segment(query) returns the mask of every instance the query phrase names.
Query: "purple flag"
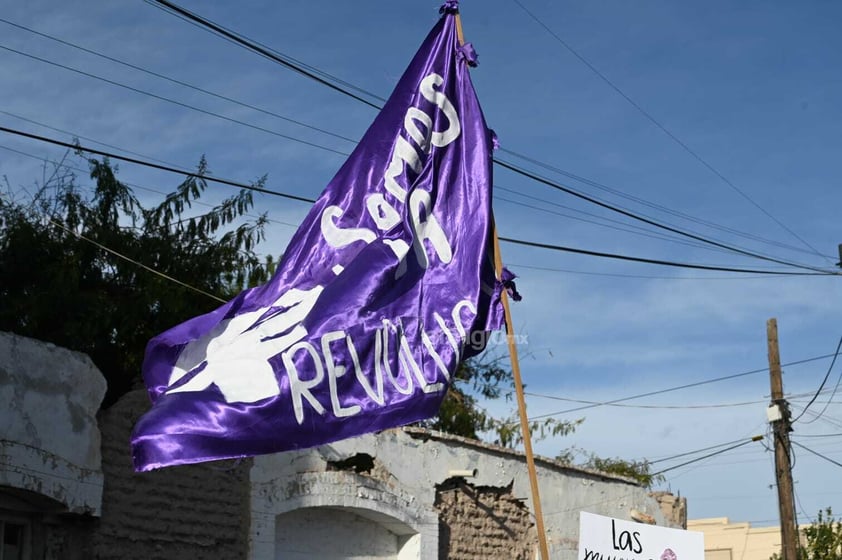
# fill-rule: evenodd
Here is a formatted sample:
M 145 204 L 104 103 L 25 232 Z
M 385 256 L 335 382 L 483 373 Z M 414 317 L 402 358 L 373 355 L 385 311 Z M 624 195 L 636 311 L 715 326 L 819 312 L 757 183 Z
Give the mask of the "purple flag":
M 323 192 L 292 239 L 271 282 L 246 291 L 213 312 L 188 320 L 149 341 L 142 372 L 154 407 L 136 424 L 132 439 L 135 469 L 144 471 L 165 466 L 304 448 L 430 418 L 436 413 L 458 363 L 482 350 L 487 332 L 501 327 L 503 317 L 499 299 L 502 283 L 495 279 L 491 242 L 491 131 L 487 128 L 467 70 L 475 60 L 472 49 L 458 46 L 453 6 L 445 4 L 443 17 L 430 32 L 388 101 L 350 157 Z

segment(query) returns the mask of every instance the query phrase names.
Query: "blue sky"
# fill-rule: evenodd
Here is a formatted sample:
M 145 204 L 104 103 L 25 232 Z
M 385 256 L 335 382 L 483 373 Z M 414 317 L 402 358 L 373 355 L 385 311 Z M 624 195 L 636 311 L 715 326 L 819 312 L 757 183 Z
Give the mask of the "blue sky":
M 815 266 L 832 267 L 837 261 L 840 159 L 842 37 L 837 33 L 842 6 L 831 2 L 791 3 L 558 2 L 521 0 L 525 6 L 636 103 L 756 203 L 825 256 L 821 258 L 689 154 L 537 24 L 512 0 L 463 1 L 464 32 L 480 54 L 480 66 L 471 73 L 487 119 L 505 147 L 660 206 L 776 243 L 771 245 L 691 221 L 544 170 L 552 179 L 638 212 L 734 245 Z M 755 277 L 626 263 L 503 244 L 503 258 L 519 276 L 524 300 L 513 309 L 517 330 L 525 335 L 523 369 L 528 392 L 571 399 L 604 401 L 766 367 L 766 319 L 778 317 L 783 363 L 834 353 L 839 336 L 840 284 L 836 277 Z M 267 174 L 269 188 L 316 197 L 343 161 L 342 156 L 202 114 L 0 50 L 0 110 L 183 166 L 191 166 L 205 153 L 216 176 L 248 181 Z M 353 139 L 361 137 L 375 111 L 138 1 L 109 3 L 85 0 L 71 4 L 37 0 L 5 6 L 2 18 Z M 438 2 L 202 2 L 184 0 L 183 6 L 380 96 L 386 97 L 437 16 Z M 608 456 L 655 459 L 766 432 L 765 407 L 769 392 L 768 374 L 762 373 L 625 403 L 669 408 L 599 407 L 561 417 L 587 419 L 573 436 L 540 442 L 537 451 L 550 456 L 570 444 Z M 666 260 L 769 269 L 763 261 L 604 227 L 574 219 L 630 221 L 499 169 L 496 173 L 495 211 L 502 236 Z M 690 517 L 725 516 L 767 524 L 777 522 L 772 455 L 756 443 L 668 473 L 666 486 L 688 498 Z M 0 44 L 345 153 L 353 144 L 107 62 L 0 22 Z M 840 468 L 798 449 L 794 477 L 801 509 L 809 515 L 828 505 L 842 511 L 842 491 L 834 491 Z M 280 254 L 294 228 L 308 209 L 303 204 L 259 196 L 256 205 L 273 219 L 264 252 Z M 0 171 L 21 197 L 41 178 L 40 162 L 0 148 Z M 785 368 L 785 390 L 794 396 L 815 391 L 831 363 L 827 359 Z M 842 401 L 837 395 L 819 421 L 796 424 L 796 436 L 842 432 Z M 178 183 L 175 177 L 122 163 L 120 176 L 127 181 L 166 192 Z M 43 157 L 61 158 L 62 150 L 2 134 L 0 145 Z M 797 441 L 838 461 L 842 456 L 842 438 L 804 438 Z M 529 396 L 529 413 L 535 415 L 574 408 L 577 404 Z M 68 140 L 70 136 L 0 113 L 2 125 Z M 206 195 L 211 202 L 229 193 L 216 186 Z M 488 403 L 492 411 L 509 414 L 509 403 Z M 159 195 L 137 191 L 151 202 Z M 830 375 L 834 386 L 842 363 Z

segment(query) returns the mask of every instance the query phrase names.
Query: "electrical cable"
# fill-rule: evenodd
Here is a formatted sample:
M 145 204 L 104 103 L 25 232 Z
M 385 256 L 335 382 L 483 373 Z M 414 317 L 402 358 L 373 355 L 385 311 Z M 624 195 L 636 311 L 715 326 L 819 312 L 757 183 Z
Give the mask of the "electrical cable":
M 245 48 L 303 75 L 327 87 L 343 94 L 376 109 L 381 109 L 378 105 L 334 84 L 329 81 L 281 56 L 242 37 L 238 34 L 228 30 L 210 20 L 197 15 L 167 0 L 152 0 L 165 7 L 172 12 L 197 23 L 219 35 L 228 39 Z
M 668 222 L 659 221 L 650 216 L 633 211 L 625 207 L 610 203 L 602 199 L 590 196 L 562 184 L 553 182 L 547 178 L 536 174 L 530 177 L 540 182 L 547 181 L 547 185 L 612 211 L 664 230 L 684 236 L 729 252 L 735 252 L 763 260 L 770 260 L 791 266 L 803 266 L 791 261 L 782 261 L 768 254 L 751 251 L 738 245 L 728 244 L 711 237 L 706 237 L 692 230 L 682 229 L 675 225 Z M 495 160 L 501 166 L 508 169 L 510 164 L 501 160 Z M 535 198 L 547 204 L 569 208 L 546 200 Z M 553 213 L 550 209 L 536 208 L 541 211 Z M 698 248 L 700 245 L 692 243 L 684 243 Z M 521 169 L 523 173 L 530 175 L 529 171 Z M 809 267 L 813 270 L 825 270 L 819 268 Z M 678 242 L 669 237 L 662 238 Z M 528 197 L 528 195 L 518 193 L 522 196 Z M 649 237 L 655 237 L 650 232 Z M 642 231 L 649 231 L 641 227 Z
M 221 99 L 295 124 L 313 130 L 353 143 L 357 143 L 353 139 L 332 132 L 279 114 L 238 100 L 221 94 L 216 93 L 194 85 L 116 58 L 59 38 L 13 22 L 0 17 L 0 22 L 81 51 L 144 73 L 194 90 Z M 514 201 L 499 198 L 511 203 L 526 206 L 538 210 L 545 210 L 545 209 L 528 205 Z M 509 152 L 521 158 L 541 164 L 537 160 L 509 151 Z M 30 119 L 11 114 L 11 115 L 31 122 L 35 122 Z M 571 174 L 567 174 L 572 177 L 575 177 L 580 180 L 585 180 L 584 178 Z M 614 220 L 610 220 L 606 218 L 598 217 L 600 219 L 613 222 L 622 223 Z M 651 204 L 652 207 L 656 206 L 668 211 L 670 210 L 659 205 Z M 659 238 L 679 242 L 668 237 L 656 237 Z M 587 215 L 597 217 L 596 215 L 585 212 L 579 211 Z M 526 195 L 521 195 L 540 200 L 536 197 Z M 581 219 L 571 216 L 564 216 L 573 219 Z M 654 237 L 654 234 L 639 234 Z M 692 246 L 700 247 L 702 245 L 688 244 Z M 618 194 L 623 194 L 615 190 L 614 192 Z M 628 197 L 633 199 L 640 200 L 635 197 Z M 48 126 L 37 122 L 41 126 Z M 0 111 L 6 114 L 10 114 L 4 111 Z M 109 147 L 113 147 L 106 144 L 102 144 Z M 621 231 L 629 231 L 622 228 Z M 705 222 L 702 220 L 696 220 L 700 222 Z M 681 213 L 674 212 L 676 215 Z M 561 172 L 561 170 L 555 170 Z
M 832 463 L 837 466 L 842 467 L 842 463 L 838 462 L 834 460 L 803 445 L 797 442 L 792 441 L 792 444 L 797 446 L 827 461 Z
M 524 392 L 524 395 L 529 396 L 553 400 L 598 406 L 608 406 L 624 408 L 649 409 L 658 410 L 662 409 L 669 410 L 691 410 L 721 408 L 727 408 L 759 404 L 767 402 L 766 400 L 740 402 L 702 405 L 639 405 L 594 401 L 561 397 L 542 393 Z
M 829 272 L 819 273 L 808 273 L 762 270 L 747 269 L 678 263 L 674 262 L 597 252 L 514 239 L 499 237 L 500 241 L 522 245 L 577 253 L 651 264 L 707 270 L 786 276 L 799 275 L 829 275 Z M 75 150 L 79 150 L 161 170 L 185 175 L 191 175 L 191 173 L 165 165 L 148 162 L 136 158 L 115 154 L 101 150 L 85 147 L 78 144 L 73 144 L 18 130 L 0 126 L 0 131 L 56 145 Z M 314 203 L 316 199 L 285 193 L 212 176 L 203 176 L 204 180 L 218 183 L 308 203 Z
M 791 265 L 797 268 L 805 268 L 813 272 L 793 272 L 737 268 L 731 267 L 705 265 L 653 259 L 610 253 L 594 251 L 583 249 L 537 242 L 521 240 L 500 236 L 499 241 L 519 245 L 556 251 L 635 262 L 664 266 L 714 271 L 792 276 L 822 276 L 837 275 L 841 273 L 820 270 L 809 267 L 802 267 L 798 265 Z
M 12 148 L 4 145 L 0 145 L 0 149 L 6 150 L 23 156 L 45 162 L 74 171 L 81 173 L 88 173 L 88 171 L 82 168 L 59 162 L 40 156 Z M 130 187 L 166 196 L 168 193 L 157 189 L 125 181 L 120 181 L 124 184 Z M 298 228 L 297 224 L 267 217 L 266 221 L 288 227 Z M 214 205 L 200 200 L 193 200 L 193 204 L 210 208 L 214 208 Z M 259 219 L 259 215 L 246 213 L 243 216 Z M 186 175 L 191 175 L 192 173 L 188 171 L 182 171 Z
M 557 211 L 547 208 L 514 200 L 494 194 L 494 201 L 500 201 L 545 213 L 622 232 L 697 248 L 722 252 L 727 252 L 726 250 L 712 247 L 698 242 L 687 241 L 664 234 L 653 232 L 642 227 L 603 217 L 593 213 L 561 205 L 557 205 L 575 213 L 593 217 L 593 220 Z M 495 191 L 502 190 L 506 191 L 510 190 L 494 184 Z M 556 205 L 551 202 L 530 196 L 546 204 Z M 610 225 L 596 220 L 598 220 L 621 225 Z
M 672 227 L 628 211 L 552 181 L 547 178 L 528 171 L 496 158 L 495 162 L 502 167 L 519 173 L 536 181 L 601 207 L 664 230 L 696 240 L 726 249 L 736 253 L 775 263 L 816 271 L 827 272 L 826 270 L 819 268 L 783 260 L 748 251 L 713 240 Z
M 687 456 L 692 455 L 726 446 L 733 445 L 737 443 L 744 442 L 745 438 L 741 438 L 736 440 L 723 443 L 691 451 L 681 453 L 667 457 L 649 461 L 647 461 L 649 465 L 661 462 L 668 461 Z M 761 441 L 764 436 L 760 435 L 750 437 L 750 441 Z
M 167 0 L 145 0 L 148 4 L 166 7 L 169 12 L 180 16 L 248 49 L 312 79 L 332 89 L 377 109 L 381 108 L 377 104 L 369 102 L 324 78 L 315 75 L 313 71 L 302 68 L 299 63 L 291 62 L 290 57 L 272 52 L 267 48 L 256 44 L 241 34 L 228 30 L 208 19 L 191 12 Z M 597 204 L 658 227 L 707 243 L 716 244 L 726 249 L 764 260 L 768 260 L 789 266 L 793 266 L 823 272 L 828 272 L 819 268 L 784 261 L 770 257 L 760 255 L 696 236 L 669 227 L 602 203 L 575 191 L 557 184 L 545 178 L 541 178 L 499 158 L 494 158 L 495 163 L 516 173 L 587 200 Z
M 640 235 L 687 245 L 699 248 L 709 248 L 702 244 L 685 242 L 670 237 L 649 232 L 643 228 L 626 224 L 617 220 L 601 217 L 591 213 L 574 209 L 549 201 L 545 201 L 536 197 L 521 194 L 521 196 L 538 200 L 545 203 L 564 208 L 610 222 L 626 225 L 629 229 L 615 227 L 560 213 L 544 208 L 525 204 L 499 197 L 494 198 L 542 211 L 601 226 Z M 50 126 L 46 124 L 11 112 L 0 110 L 0 114 L 4 114 L 45 128 L 66 134 L 130 154 L 157 161 L 172 167 L 179 167 L 178 165 L 130 150 L 126 150 L 114 145 L 106 143 L 62 129 Z M 502 191 L 517 192 L 510 189 L 494 186 Z
M 838 429 L 842 429 L 842 421 L 836 420 L 825 415 L 819 418 L 820 420 L 833 427 Z M 809 410 L 805 412 L 812 417 L 818 416 L 818 413 Z M 795 408 L 801 408 L 801 407 L 791 402 Z
M 517 268 L 560 273 L 591 276 L 639 279 L 678 280 L 697 280 L 701 281 L 710 280 L 742 280 L 772 278 L 782 278 L 781 276 L 760 274 L 752 274 L 745 276 L 738 276 L 734 275 L 726 276 L 669 276 L 643 275 L 612 273 L 586 271 L 548 267 L 530 265 L 515 263 L 509 263 L 506 267 L 514 271 Z
M 56 62 L 9 47 L 0 44 L 0 49 L 20 55 L 49 65 L 67 70 L 102 82 L 169 103 L 232 123 L 244 126 L 291 141 L 343 156 L 348 156 L 349 153 L 282 133 L 204 109 L 173 99 L 131 86 Z
M 761 243 L 793 251 L 814 255 L 813 251 L 746 232 L 726 226 L 685 213 L 625 192 L 602 183 L 565 170 L 558 167 L 506 148 L 502 147 L 498 150 L 552 172 L 619 197 L 670 215 L 696 223 L 703 226 L 718 230 Z M 826 255 L 820 255 L 826 258 L 832 258 Z
M 758 440 L 754 438 L 748 440 L 726 448 L 677 465 L 666 468 L 652 474 L 651 476 L 658 476 L 678 468 L 682 467 L 701 461 L 705 460 L 751 443 Z
M 165 75 L 93 50 L 13 22 L 0 17 L 0 22 L 73 48 L 92 55 L 179 85 L 228 102 L 304 127 L 348 142 L 356 144 L 356 140 L 292 118 L 238 100 Z
M 747 194 L 686 144 L 644 109 L 615 84 L 605 75 L 529 10 L 518 0 L 512 0 L 518 6 L 581 62 L 658 128 L 681 147 L 685 151 L 751 204 L 772 220 L 783 229 L 807 247 L 812 250 L 815 255 L 822 256 L 815 248 L 756 202 Z
M 601 404 L 587 405 L 566 410 L 534 416 L 529 419 L 534 420 L 561 415 L 615 403 L 623 402 L 636 399 L 685 389 L 747 376 L 755 374 L 768 372 L 768 367 L 762 368 L 735 374 L 715 378 L 678 386 L 611 400 Z M 834 354 L 828 354 L 782 364 L 782 367 L 786 367 L 803 364 L 829 358 Z
M 0 48 L 27 57 L 119 87 L 160 100 L 175 104 L 182 107 L 284 138 L 345 156 L 350 154 L 340 151 L 274 131 L 236 119 L 232 118 L 166 97 L 162 96 L 59 63 L 11 48 L 0 45 Z M 181 85 L 266 113 L 266 111 L 208 91 L 186 83 L 142 68 L 53 37 L 19 25 L 0 18 L 0 21 L 8 24 L 45 37 L 132 68 Z M 278 115 L 270 112 L 271 115 L 320 131 L 353 143 L 352 139 Z M 8 113 L 12 116 L 43 126 L 47 126 L 29 119 Z M 666 237 L 660 237 L 675 242 L 679 242 Z M 515 204 L 527 205 L 513 201 L 508 201 Z M 582 219 L 570 216 L 564 216 L 573 219 Z M 545 209 L 528 206 L 534 209 L 541 210 Z M 654 237 L 653 233 L 648 235 Z
M 833 359 L 823 380 L 819 388 L 808 403 L 803 407 L 803 411 L 791 422 L 793 424 L 801 418 L 815 401 L 821 393 L 832 371 L 833 367 L 842 347 L 842 337 L 840 337 Z M 817 415 L 810 421 L 805 421 L 805 423 L 811 423 L 820 418 L 822 413 L 826 410 L 827 406 L 825 406 L 821 413 Z M 835 395 L 836 388 L 834 388 L 834 393 Z M 837 388 L 839 384 L 837 381 Z
M 804 422 L 804 424 L 810 424 L 822 417 L 827 410 L 838 390 L 842 381 L 842 371 L 840 374 L 830 396 L 826 402 L 825 400 L 824 406 L 820 412 L 812 419 Z M 820 389 L 813 398 L 807 406 L 809 407 L 809 404 L 813 404 L 818 396 L 822 391 L 820 387 Z M 840 346 L 842 346 L 842 339 L 840 339 Z M 839 348 L 837 348 L 837 356 L 839 351 Z M 832 364 L 831 367 L 832 370 Z
M 0 114 L 12 117 L 59 133 L 66 134 L 75 139 L 79 139 L 120 151 L 125 153 L 173 167 L 177 168 L 181 166 L 177 164 L 164 160 L 145 154 L 124 149 L 118 146 L 99 141 L 89 137 L 77 134 L 71 131 L 51 126 L 45 123 L 34 120 L 15 113 L 9 112 L 4 110 L 0 110 Z M 190 173 L 190 171 L 185 170 L 185 173 Z
M 141 160 L 136 158 L 125 156 L 66 142 L 1 126 L 0 131 L 60 146 L 74 150 L 78 150 L 147 167 L 182 175 L 194 175 L 190 172 L 169 166 Z M 202 178 L 207 181 L 267 194 L 307 203 L 315 203 L 315 199 L 281 192 L 212 176 L 203 176 Z

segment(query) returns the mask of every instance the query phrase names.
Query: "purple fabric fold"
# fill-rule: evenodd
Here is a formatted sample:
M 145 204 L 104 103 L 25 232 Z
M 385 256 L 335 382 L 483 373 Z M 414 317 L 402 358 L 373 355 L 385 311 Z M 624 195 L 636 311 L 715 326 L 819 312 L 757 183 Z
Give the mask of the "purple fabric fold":
M 265 285 L 250 289 L 210 313 L 194 318 L 153 338 L 147 347 L 142 373 L 154 406 L 136 424 L 131 440 L 135 467 L 139 472 L 166 466 L 310 447 L 427 418 L 436 413 L 458 363 L 483 349 L 473 342 L 504 323 L 499 290 L 511 288 L 495 280 L 491 244 L 491 162 L 492 136 L 485 123 L 466 65 L 461 63 L 453 13 L 459 4 L 450 0 L 442 7 L 446 14 L 433 28 L 361 142 L 324 190 L 293 237 L 273 278 Z

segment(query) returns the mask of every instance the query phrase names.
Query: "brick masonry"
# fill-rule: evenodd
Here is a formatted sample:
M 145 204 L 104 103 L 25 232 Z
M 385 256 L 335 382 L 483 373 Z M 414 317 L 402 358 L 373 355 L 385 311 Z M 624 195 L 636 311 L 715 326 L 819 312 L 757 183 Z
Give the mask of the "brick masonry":
M 459 560 L 529 560 L 533 558 L 537 537 L 528 507 L 512 494 L 512 485 L 505 487 L 475 487 L 459 477 L 446 481 L 437 487 L 435 506 L 439 513 L 439 555 L 440 559 Z
M 134 391 L 100 415 L 104 475 L 103 512 L 94 540 L 94 559 L 161 560 L 246 559 L 248 554 L 249 500 L 250 491 L 249 476 L 251 461 L 223 461 L 198 465 L 174 467 L 147 473 L 135 473 L 132 468 L 129 444 L 130 432 L 136 420 L 150 406 L 145 391 Z

